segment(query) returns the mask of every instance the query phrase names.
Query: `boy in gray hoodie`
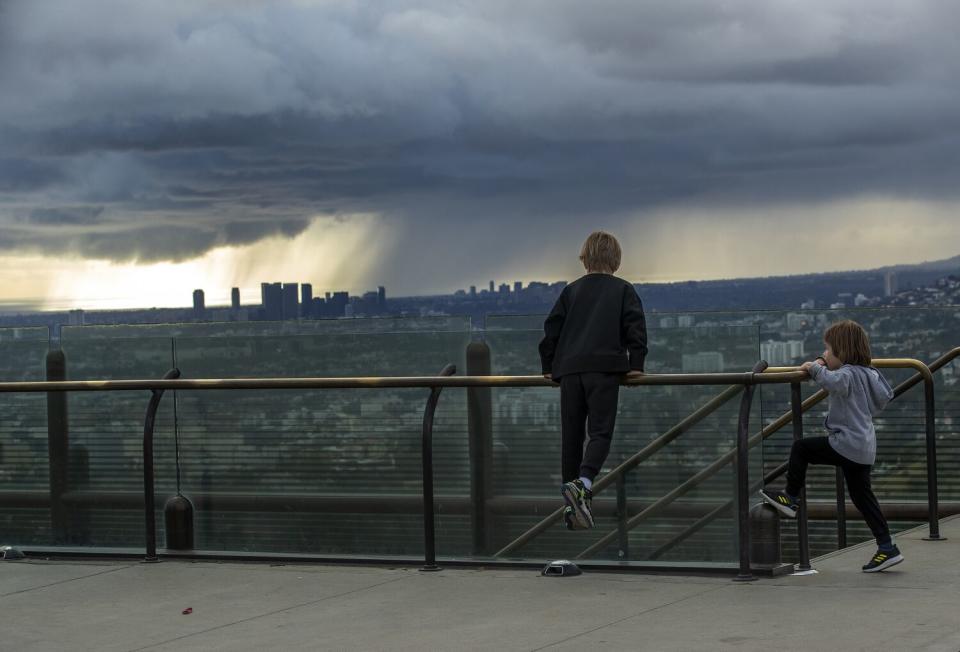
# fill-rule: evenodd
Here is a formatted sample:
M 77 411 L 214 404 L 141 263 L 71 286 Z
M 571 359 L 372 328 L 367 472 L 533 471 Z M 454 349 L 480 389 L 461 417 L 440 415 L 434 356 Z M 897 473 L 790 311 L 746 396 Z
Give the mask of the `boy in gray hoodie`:
M 763 500 L 788 517 L 795 518 L 799 506 L 798 502 L 804 483 L 808 464 L 823 464 L 842 468 L 852 502 L 861 513 L 876 539 L 878 550 L 862 569 L 865 573 L 881 571 L 903 561 L 903 556 L 894 544 L 886 521 L 871 487 L 870 476 L 876 453 L 876 437 L 872 417 L 886 406 L 893 397 L 893 390 L 881 374 L 873 367 L 868 336 L 860 325 L 848 319 L 831 325 L 824 334 L 825 350 L 815 361 L 803 363 L 802 367 L 818 385 L 829 393 L 829 406 L 824 425 L 830 435 L 794 441 L 789 460 L 786 486 L 783 491 L 760 491 Z

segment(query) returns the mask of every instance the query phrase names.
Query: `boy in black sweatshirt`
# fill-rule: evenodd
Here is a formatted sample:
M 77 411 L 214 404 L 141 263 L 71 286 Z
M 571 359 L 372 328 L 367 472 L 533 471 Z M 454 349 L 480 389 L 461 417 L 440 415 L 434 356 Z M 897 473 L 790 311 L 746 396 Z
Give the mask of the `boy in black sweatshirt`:
M 595 524 L 591 510 L 592 493 L 591 487 L 609 452 L 616 416 L 620 383 L 623 378 L 642 375 L 647 351 L 646 324 L 641 302 L 631 283 L 612 275 L 620 267 L 621 247 L 612 235 L 598 230 L 588 237 L 581 250 L 580 257 L 587 274 L 565 287 L 544 324 L 545 336 L 539 346 L 543 376 L 559 383 L 561 391 L 562 477 L 561 493 L 567 505 L 564 516 L 568 529 L 589 529 Z

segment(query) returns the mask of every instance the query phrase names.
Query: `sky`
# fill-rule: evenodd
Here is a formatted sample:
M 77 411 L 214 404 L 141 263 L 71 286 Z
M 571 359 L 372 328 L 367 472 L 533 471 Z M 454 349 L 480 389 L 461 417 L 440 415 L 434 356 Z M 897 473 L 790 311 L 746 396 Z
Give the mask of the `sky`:
M 636 282 L 743 277 L 858 269 L 952 257 L 960 252 L 960 6 L 954 0 L 683 0 L 276 1 L 240 0 L 0 0 L 0 305 L 30 303 L 49 308 L 189 305 L 193 288 L 205 289 L 208 304 L 228 301 L 230 286 L 242 287 L 244 302 L 258 302 L 260 281 L 313 282 L 315 292 L 344 289 L 357 293 L 385 284 L 389 296 L 443 293 L 489 282 L 572 280 L 582 272 L 576 257 L 584 237 L 597 228 L 615 233 L 625 249 L 620 275 Z

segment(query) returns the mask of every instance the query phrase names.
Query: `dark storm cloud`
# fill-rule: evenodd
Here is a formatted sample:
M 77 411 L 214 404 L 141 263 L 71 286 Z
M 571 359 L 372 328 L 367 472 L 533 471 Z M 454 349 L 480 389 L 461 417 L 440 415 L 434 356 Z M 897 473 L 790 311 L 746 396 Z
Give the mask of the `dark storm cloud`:
M 83 206 L 76 207 L 38 208 L 32 210 L 25 216 L 24 221 L 34 225 L 53 226 L 84 225 L 96 224 L 104 211 L 103 207 Z
M 272 235 L 297 235 L 314 215 L 374 212 L 392 218 L 433 246 L 432 235 L 509 226 L 517 236 L 496 253 L 505 257 L 522 250 L 544 227 L 582 229 L 587 217 L 615 223 L 646 209 L 682 201 L 746 203 L 817 200 L 871 193 L 956 199 L 960 144 L 960 48 L 952 27 L 960 21 L 957 3 L 848 0 L 829 2 L 664 2 L 555 0 L 451 2 L 150 2 L 49 0 L 0 3 L 0 223 L 17 227 L 0 245 L 116 258 L 183 259 L 222 244 L 243 244 Z M 50 234 L 53 224 L 70 228 L 65 234 Z

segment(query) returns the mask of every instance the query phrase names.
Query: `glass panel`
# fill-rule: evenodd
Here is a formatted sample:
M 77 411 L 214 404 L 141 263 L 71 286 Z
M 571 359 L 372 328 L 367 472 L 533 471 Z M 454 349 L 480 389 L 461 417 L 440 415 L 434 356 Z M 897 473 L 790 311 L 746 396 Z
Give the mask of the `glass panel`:
M 372 389 L 251 392 L 177 392 L 181 488 L 197 505 L 196 537 L 198 549 L 263 551 L 347 555 L 422 555 L 423 547 L 421 463 L 421 434 L 428 389 Z M 176 338 L 177 362 L 185 377 L 232 377 L 249 375 L 251 368 L 266 376 L 434 376 L 449 362 L 463 370 L 464 353 L 471 334 L 464 332 L 411 332 L 258 337 Z M 434 439 L 435 490 L 438 495 L 469 494 L 463 393 L 447 390 L 439 402 Z
M 49 474 L 46 394 L 37 393 L 5 393 L 0 398 L 0 494 L 5 495 L 0 501 L 0 545 L 49 545 L 52 540 L 50 512 L 46 504 L 49 494 Z M 2 328 L 0 332 L 0 378 L 7 382 L 45 380 L 49 336 L 47 328 Z
M 502 504 L 502 515 L 491 525 L 494 548 L 501 548 L 562 504 L 557 497 L 559 482 L 559 392 L 553 388 L 533 389 L 500 389 L 493 392 L 494 503 Z M 704 515 L 735 497 L 733 468 L 729 464 L 660 513 L 634 527 L 625 541 L 619 536 L 588 556 L 599 560 L 684 562 L 688 561 L 729 562 L 737 560 L 732 509 L 676 545 L 667 545 Z M 628 515 L 636 514 L 734 448 L 740 402 L 738 394 L 627 475 L 624 488 Z M 749 370 L 758 359 L 757 327 L 700 326 L 656 321 L 648 322 L 650 349 L 646 367 L 649 373 L 698 373 Z M 604 471 L 609 471 L 723 391 L 725 387 L 682 387 L 622 388 L 613 443 Z M 490 317 L 486 323 L 494 374 L 536 374 L 540 370 L 537 344 L 542 336 L 542 317 Z M 569 534 L 558 524 L 517 552 L 518 556 L 539 558 L 577 556 L 607 533 L 618 530 L 616 490 L 612 486 L 593 500 L 598 515 L 596 532 Z M 761 465 L 759 446 L 751 457 L 751 475 L 757 478 Z M 757 404 L 753 430 L 759 430 L 759 408 Z

